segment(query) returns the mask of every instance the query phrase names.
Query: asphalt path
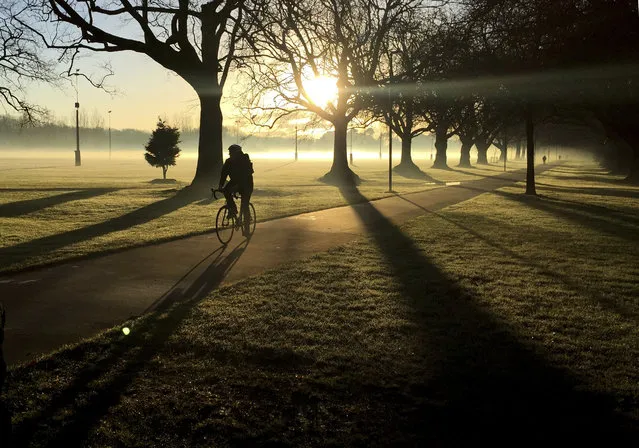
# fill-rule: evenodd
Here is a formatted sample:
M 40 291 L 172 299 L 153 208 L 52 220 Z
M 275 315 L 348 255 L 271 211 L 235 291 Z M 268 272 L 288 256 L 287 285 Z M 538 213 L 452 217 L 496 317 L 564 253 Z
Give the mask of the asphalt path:
M 227 247 L 221 246 L 214 232 L 164 243 L 137 248 L 103 256 L 75 261 L 0 277 L 0 297 L 7 311 L 7 322 L 5 330 L 5 358 L 9 365 L 30 361 L 65 344 L 73 343 L 152 310 L 163 302 L 205 297 L 213 289 L 227 285 L 276 267 L 350 242 L 366 234 L 366 226 L 374 225 L 375 221 L 383 219 L 398 225 L 418 216 L 441 209 L 524 179 L 526 172 L 520 171 L 459 184 L 449 184 L 423 192 L 394 196 L 366 203 L 329 209 L 258 223 L 250 242 L 236 234 Z M 547 168 L 538 166 L 537 173 Z

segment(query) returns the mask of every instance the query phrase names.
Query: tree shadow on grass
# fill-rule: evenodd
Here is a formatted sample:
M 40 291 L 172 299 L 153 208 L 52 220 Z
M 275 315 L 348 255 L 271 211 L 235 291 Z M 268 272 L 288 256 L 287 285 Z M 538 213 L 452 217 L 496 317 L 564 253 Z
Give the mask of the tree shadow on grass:
M 553 169 L 553 173 L 565 174 L 569 175 L 568 179 L 577 181 L 596 182 L 620 185 L 627 185 L 629 184 L 623 176 L 609 172 L 609 171 L 602 168 L 598 169 L 575 170 L 569 169 L 563 169 L 555 167 Z
M 590 187 L 567 187 L 548 184 L 546 183 L 536 182 L 536 186 L 540 189 L 544 189 L 552 191 L 566 192 L 567 193 L 616 197 L 639 199 L 639 189 L 604 188 Z
M 122 333 L 105 335 L 106 340 L 90 341 L 59 353 L 53 358 L 46 358 L 27 367 L 37 370 L 54 370 L 58 367 L 62 368 L 69 363 L 76 363 L 87 366 L 76 374 L 72 382 L 57 394 L 39 411 L 19 422 L 14 429 L 14 443 L 16 447 L 29 446 L 80 446 L 90 432 L 120 399 L 142 370 L 149 367 L 149 363 L 199 302 L 218 286 L 239 259 L 249 243 L 246 239 L 224 257 L 225 248 L 221 247 L 207 256 L 192 268 L 168 291 L 149 308 L 150 314 L 130 324 L 131 333 L 126 337 Z M 23 369 L 11 371 L 11 377 L 20 376 Z
M 91 188 L 87 189 L 81 189 L 43 198 L 32 199 L 13 202 L 0 205 L 0 217 L 16 217 L 39 211 L 46 208 L 51 207 L 68 202 L 79 200 L 83 200 L 117 191 L 117 188 Z M 36 190 L 28 190 L 36 192 L 47 190 Z
M 409 237 L 384 217 L 370 204 L 354 208 L 391 269 L 393 276 L 399 283 L 402 297 L 412 305 L 423 340 L 420 348 L 428 349 L 438 362 L 424 367 L 422 384 L 411 384 L 410 403 L 401 404 L 401 396 L 380 390 L 373 396 L 376 401 L 388 405 L 395 400 L 400 414 L 395 423 L 396 437 L 407 441 L 407 445 L 468 446 L 472 445 L 511 446 L 537 446 L 541 443 L 594 443 L 636 440 L 637 430 L 636 423 L 614 412 L 615 404 L 611 397 L 578 391 L 579 383 L 566 372 L 550 366 L 546 360 L 523 343 L 506 325 L 478 305 L 472 293 L 456 285 L 452 279 L 431 262 Z M 361 195 L 357 189 L 341 189 L 345 198 L 351 203 L 361 203 Z
M 492 192 L 507 199 L 519 202 L 543 212 L 549 213 L 579 225 L 633 242 L 639 241 L 639 218 L 629 216 L 623 213 L 618 213 L 605 207 L 564 200 L 549 198 L 541 196 L 532 196 L 496 190 Z M 461 185 L 457 188 L 475 189 L 473 187 Z
M 416 164 L 412 163 L 407 163 L 403 164 L 399 163 L 401 164 L 395 166 L 392 170 L 395 175 L 398 175 L 408 179 L 421 180 L 428 182 L 439 184 L 445 184 L 445 182 L 436 179 L 420 169 Z
M 458 173 L 476 177 L 501 179 L 514 181 L 515 182 L 522 181 L 522 179 L 518 177 L 516 178 L 511 176 L 521 174 L 525 174 L 526 170 L 524 169 L 519 170 L 511 172 L 503 172 L 498 174 L 494 171 L 490 171 L 494 174 L 485 174 L 474 173 L 457 168 L 453 168 L 452 170 Z M 539 167 L 536 167 L 536 175 L 546 170 L 544 169 L 539 170 Z
M 37 257 L 43 254 L 114 232 L 123 230 L 146 223 L 179 209 L 202 198 L 202 193 L 186 188 L 181 190 L 171 197 L 153 203 L 112 219 L 84 227 L 24 242 L 16 245 L 0 248 L 0 259 L 5 265 L 14 264 L 20 264 L 30 258 Z
M 401 199 L 410 203 L 430 214 L 434 215 L 440 218 L 472 235 L 479 240 L 500 251 L 506 256 L 514 260 L 522 265 L 526 265 L 534 268 L 542 275 L 561 282 L 580 295 L 600 305 L 604 308 L 622 316 L 627 319 L 634 321 L 639 321 L 639 313 L 620 304 L 612 298 L 607 297 L 601 292 L 593 290 L 583 286 L 583 284 L 569 276 L 563 275 L 547 266 L 535 262 L 528 257 L 520 255 L 499 243 L 498 241 L 487 237 L 457 221 L 449 218 L 435 211 L 426 208 L 402 196 L 396 195 Z
M 290 161 L 292 162 L 285 163 L 272 168 L 266 170 L 261 171 L 265 173 L 267 172 L 271 172 L 291 165 L 297 163 L 294 161 Z

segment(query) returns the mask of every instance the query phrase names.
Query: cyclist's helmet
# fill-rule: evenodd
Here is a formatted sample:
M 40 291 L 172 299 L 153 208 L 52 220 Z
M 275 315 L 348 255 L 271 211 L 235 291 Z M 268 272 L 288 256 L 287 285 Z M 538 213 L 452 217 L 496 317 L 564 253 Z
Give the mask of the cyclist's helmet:
M 236 144 L 231 144 L 233 145 L 229 146 L 228 151 L 230 155 L 238 154 L 242 152 L 242 148 L 241 146 Z

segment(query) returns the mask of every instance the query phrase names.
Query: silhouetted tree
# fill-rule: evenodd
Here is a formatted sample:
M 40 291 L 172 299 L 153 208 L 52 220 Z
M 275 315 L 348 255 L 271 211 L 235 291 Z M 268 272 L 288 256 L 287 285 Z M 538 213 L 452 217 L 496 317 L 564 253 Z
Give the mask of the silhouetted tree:
M 222 135 L 223 116 L 220 106 L 223 90 L 232 62 L 245 0 L 214 0 L 207 2 L 184 0 L 142 0 L 135 3 L 129 0 L 99 0 L 83 1 L 61 0 L 33 0 L 31 9 L 25 11 L 23 23 L 33 23 L 32 28 L 39 32 L 46 45 L 74 56 L 77 51 L 107 52 L 132 51 L 144 54 L 181 77 L 194 89 L 200 101 L 200 135 L 198 149 L 198 161 L 193 183 L 209 185 L 216 183 L 223 162 Z M 35 13 L 40 17 L 40 29 L 34 23 Z M 45 31 L 54 26 L 57 32 L 51 33 Z
M 27 122 L 37 122 L 46 115 L 46 109 L 26 99 L 26 87 L 33 82 L 56 83 L 52 68 L 54 64 L 44 57 L 38 46 L 39 37 L 17 20 L 18 13 L 22 4 L 20 0 L 4 0 L 0 6 L 0 105 L 5 105 L 19 114 Z
M 180 135 L 179 129 L 167 125 L 162 119 L 159 119 L 156 129 L 153 132 L 148 142 L 145 146 L 145 160 L 152 166 L 157 167 L 161 167 L 163 171 L 163 179 L 166 179 L 166 173 L 170 165 L 175 167 L 176 159 L 181 151 L 178 146 Z
M 307 110 L 316 114 L 334 126 L 334 147 L 332 168 L 321 180 L 334 184 L 358 184 L 360 178 L 348 167 L 347 152 L 347 131 L 349 123 L 359 114 L 365 104 L 360 92 L 389 81 L 380 76 L 379 69 L 389 32 L 407 12 L 422 2 L 418 0 L 264 0 L 256 14 L 260 16 L 258 31 L 250 35 L 251 49 L 258 57 L 248 68 L 251 106 L 257 119 L 273 124 L 281 117 L 300 110 Z M 335 79 L 338 97 L 324 107 L 316 103 L 307 92 L 308 82 L 319 75 Z M 263 99 L 268 93 L 268 103 Z
M 399 174 L 409 177 L 422 177 L 425 175 L 412 160 L 412 139 L 431 130 L 431 126 L 422 112 L 424 105 L 424 93 L 423 86 L 426 81 L 426 74 L 431 64 L 424 64 L 424 55 L 430 47 L 432 35 L 437 32 L 434 22 L 436 11 L 425 12 L 416 9 L 407 12 L 390 32 L 383 62 L 380 66 L 381 77 L 388 79 L 388 85 L 384 88 L 374 89 L 368 96 L 371 104 L 366 107 L 375 120 L 387 124 L 401 140 L 401 161 L 393 170 Z
M 478 132 L 477 114 L 480 103 L 479 101 L 469 101 L 462 104 L 459 110 L 460 113 L 457 119 L 456 133 L 459 138 L 461 144 L 460 153 L 460 161 L 458 167 L 471 168 L 470 151 L 476 140 Z
M 528 141 L 528 159 L 532 164 L 534 157 L 534 127 L 541 120 L 546 121 L 558 106 L 564 108 L 564 115 L 570 107 L 576 116 L 589 109 L 609 131 L 609 136 L 634 150 L 628 179 L 639 179 L 639 132 L 635 123 L 639 117 L 639 28 L 639 18 L 637 2 L 630 0 L 540 0 L 532 2 L 521 0 L 478 0 L 467 4 L 467 22 L 483 39 L 485 50 L 482 57 L 493 75 L 502 76 L 503 85 L 513 96 L 521 99 L 523 116 L 526 122 Z M 528 182 L 534 183 L 534 167 L 528 166 Z

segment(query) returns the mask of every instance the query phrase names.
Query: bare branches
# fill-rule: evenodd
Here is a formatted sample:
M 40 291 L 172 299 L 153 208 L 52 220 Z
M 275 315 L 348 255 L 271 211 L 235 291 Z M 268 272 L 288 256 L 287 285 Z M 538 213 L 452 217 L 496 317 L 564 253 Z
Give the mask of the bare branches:
M 33 34 L 28 28 L 23 27 L 16 17 L 19 6 L 17 2 L 5 2 L 0 7 L 0 104 L 21 114 L 24 120 L 28 122 L 37 122 L 46 115 L 47 110 L 36 105 L 27 100 L 26 87 L 33 83 L 55 83 L 56 79 L 52 73 L 53 63 L 45 59 L 40 52 L 37 40 L 38 36 Z
M 226 79 L 233 54 L 239 19 L 244 0 L 219 0 L 203 3 L 200 10 L 200 1 L 182 0 L 93 0 L 82 1 L 61 0 L 17 0 L 26 5 L 18 17 L 22 25 L 31 29 L 48 48 L 61 50 L 61 59 L 72 60 L 75 51 L 109 52 L 130 51 L 146 54 L 169 70 L 173 70 L 190 82 L 199 77 L 198 72 L 221 73 L 217 83 L 223 85 Z M 202 41 L 201 27 L 203 18 L 210 27 L 210 40 L 205 50 Z M 217 68 L 223 59 L 226 69 Z
M 258 32 L 249 37 L 249 50 L 254 56 L 253 65 L 277 66 L 277 70 L 254 68 L 248 72 L 252 83 L 263 86 L 257 93 L 268 90 L 273 92 L 271 100 L 275 110 L 299 108 L 313 112 L 328 121 L 345 120 L 350 121 L 361 111 L 363 104 L 358 91 L 376 85 L 381 51 L 392 27 L 408 11 L 417 5 L 419 1 L 379 0 L 280 0 L 276 2 L 262 1 L 254 11 L 248 13 L 255 18 L 259 16 Z M 338 97 L 324 107 L 316 104 L 308 90 L 308 81 L 319 76 L 334 78 L 338 87 Z M 253 98 L 254 102 L 251 107 L 259 105 L 260 98 Z

